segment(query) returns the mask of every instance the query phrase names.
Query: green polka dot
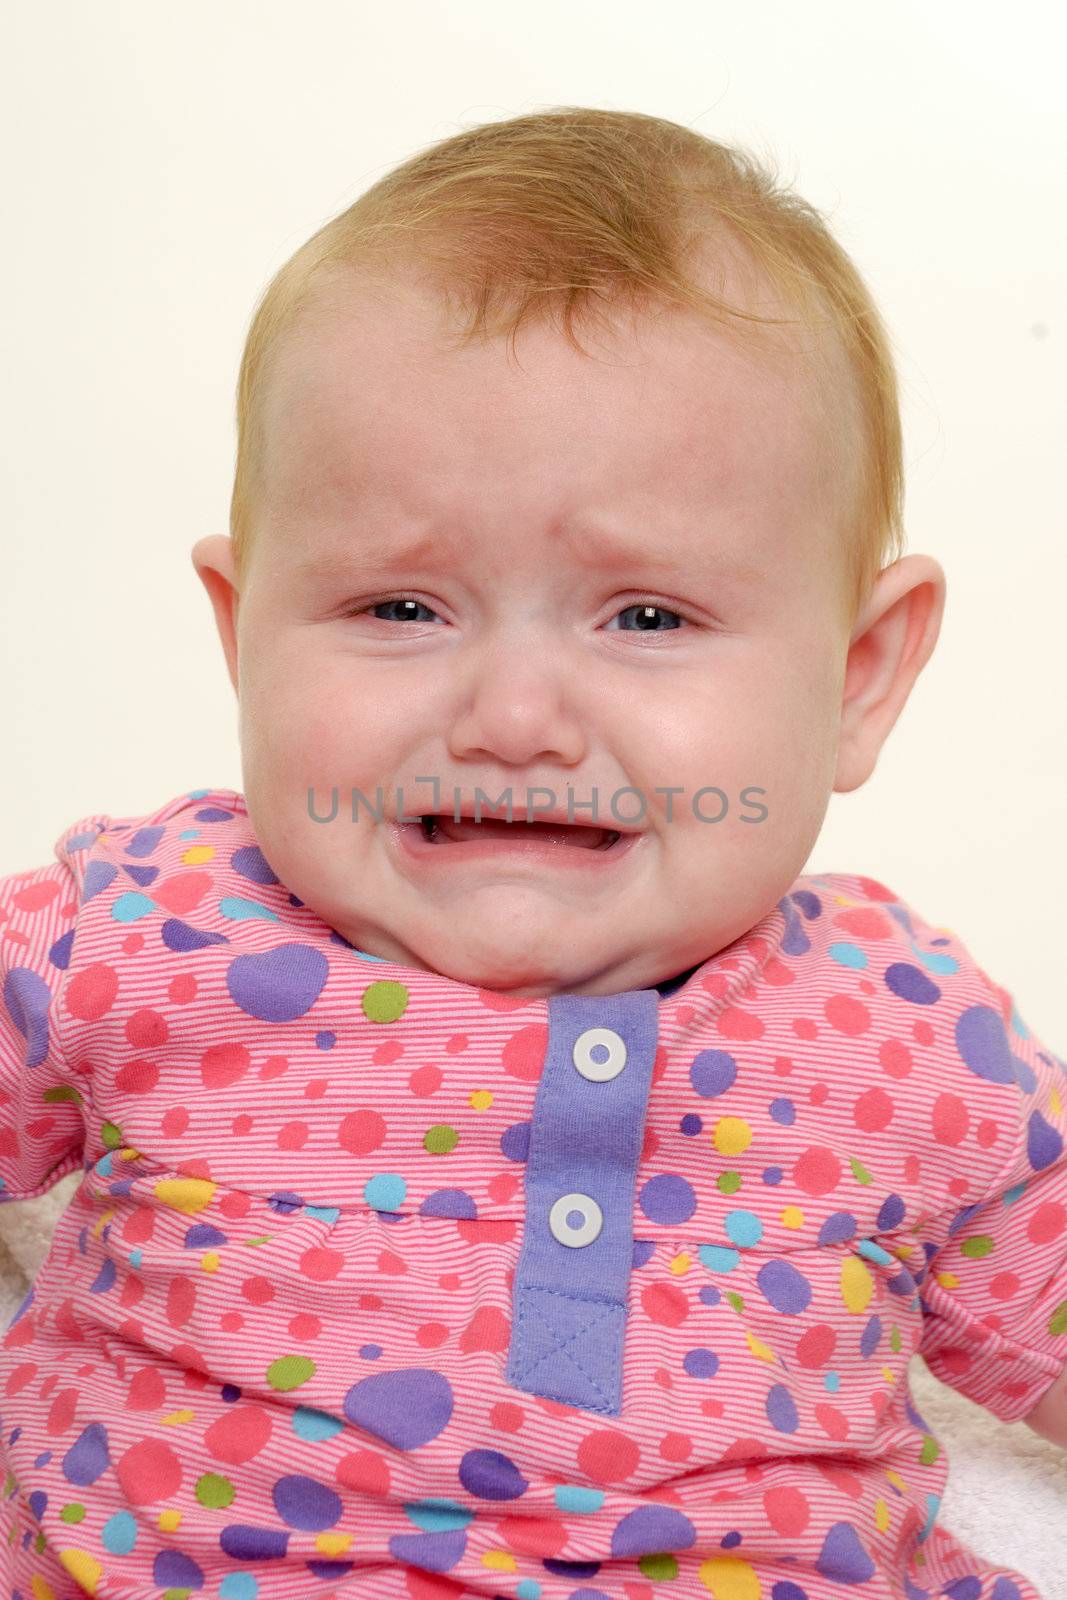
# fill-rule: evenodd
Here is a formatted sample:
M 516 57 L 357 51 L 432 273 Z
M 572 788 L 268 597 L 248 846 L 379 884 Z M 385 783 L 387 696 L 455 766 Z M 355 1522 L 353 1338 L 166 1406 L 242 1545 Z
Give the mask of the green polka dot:
M 925 1435 L 919 1457 L 920 1464 L 929 1465 L 936 1461 L 941 1453 L 940 1446 L 936 1438 L 931 1435 Z
M 382 980 L 371 983 L 363 993 L 361 1002 L 363 1010 L 368 1019 L 375 1022 L 388 1023 L 399 1019 L 407 1009 L 409 994 L 406 986 L 394 980 Z
M 736 1171 L 724 1171 L 717 1177 L 717 1188 L 725 1195 L 733 1195 L 741 1186 L 741 1174 Z
M 448 1153 L 453 1150 L 458 1142 L 459 1137 L 457 1131 L 449 1125 L 436 1125 L 428 1130 L 424 1137 L 423 1142 L 425 1149 L 431 1153 Z
M 86 1514 L 85 1506 L 79 1503 L 69 1503 L 61 1508 L 59 1512 L 59 1519 L 67 1523 L 76 1524 L 81 1522 Z
M 871 1176 L 863 1164 L 853 1157 L 850 1157 L 850 1165 L 853 1175 L 858 1183 L 865 1185 L 870 1185 L 873 1181 Z
M 898 1354 L 902 1348 L 902 1335 L 899 1326 L 894 1324 L 891 1329 L 889 1342 L 891 1351 Z
M 114 1122 L 106 1121 L 101 1124 L 100 1135 L 102 1141 L 108 1149 L 115 1149 L 122 1144 L 122 1135 L 121 1130 Z
M 1067 1333 L 1067 1300 L 1063 1300 L 1054 1310 L 1049 1322 L 1048 1330 L 1051 1335 L 1059 1335 Z
M 969 1238 L 961 1242 L 960 1249 L 963 1256 L 978 1258 L 989 1255 L 994 1250 L 994 1242 L 991 1236 L 983 1235 Z
M 267 1367 L 266 1380 L 273 1389 L 285 1391 L 294 1389 L 308 1380 L 316 1372 L 316 1364 L 309 1357 L 290 1354 L 278 1358 Z
M 725 1298 L 735 1311 L 739 1313 L 743 1312 L 744 1304 L 742 1296 L 733 1291 L 726 1291 Z
M 195 1495 L 200 1504 L 208 1508 L 226 1508 L 232 1503 L 235 1493 L 234 1485 L 226 1478 L 214 1473 L 205 1473 L 197 1481 L 195 1487 Z
M 636 1564 L 643 1577 L 651 1581 L 666 1581 L 675 1579 L 678 1575 L 678 1563 L 674 1556 L 668 1553 L 658 1553 L 642 1556 Z

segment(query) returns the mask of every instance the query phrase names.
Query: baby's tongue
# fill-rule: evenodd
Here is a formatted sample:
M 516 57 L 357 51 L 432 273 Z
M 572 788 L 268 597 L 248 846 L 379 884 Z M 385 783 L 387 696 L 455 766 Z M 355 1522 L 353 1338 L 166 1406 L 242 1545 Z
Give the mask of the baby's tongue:
M 458 842 L 470 840 L 502 839 L 519 844 L 524 838 L 564 845 L 592 848 L 600 844 L 606 835 L 602 828 L 550 824 L 541 822 L 514 821 L 486 818 L 479 822 L 465 819 L 457 823 L 451 816 L 437 816 L 436 821 L 439 834 L 445 838 Z

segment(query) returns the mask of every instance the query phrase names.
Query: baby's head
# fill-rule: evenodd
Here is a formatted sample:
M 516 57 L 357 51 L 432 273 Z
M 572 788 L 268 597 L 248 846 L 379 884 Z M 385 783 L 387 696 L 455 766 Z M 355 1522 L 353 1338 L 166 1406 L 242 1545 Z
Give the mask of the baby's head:
M 714 954 L 759 921 L 802 872 L 833 792 L 862 785 L 938 637 L 945 577 L 931 557 L 901 554 L 902 465 L 896 386 L 885 332 L 861 279 L 816 212 L 745 156 L 672 123 L 637 114 L 568 108 L 487 125 L 445 140 L 387 176 L 304 245 L 273 280 L 256 311 L 242 362 L 231 535 L 200 539 L 192 557 L 212 601 L 238 703 L 244 792 L 254 833 L 281 882 L 361 951 L 493 990 L 529 996 L 645 988 Z M 507 818 L 515 833 L 497 841 L 424 840 L 421 813 Z M 559 836 L 523 823 L 550 813 L 575 825 Z M 594 822 L 621 835 L 601 849 Z

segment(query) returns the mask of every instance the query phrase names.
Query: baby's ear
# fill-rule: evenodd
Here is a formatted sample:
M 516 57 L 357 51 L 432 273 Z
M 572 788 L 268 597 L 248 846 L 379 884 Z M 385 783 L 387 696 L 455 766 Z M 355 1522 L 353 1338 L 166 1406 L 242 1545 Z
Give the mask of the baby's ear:
M 238 691 L 237 615 L 239 598 L 231 538 L 217 533 L 202 538 L 192 547 L 191 556 L 194 567 L 210 598 L 232 685 Z
M 836 774 L 833 790 L 844 793 L 860 787 L 873 772 L 880 750 L 904 706 L 918 676 L 934 650 L 940 630 L 946 594 L 945 572 L 933 557 L 910 553 L 882 570 L 858 616 L 849 643 L 843 688 Z

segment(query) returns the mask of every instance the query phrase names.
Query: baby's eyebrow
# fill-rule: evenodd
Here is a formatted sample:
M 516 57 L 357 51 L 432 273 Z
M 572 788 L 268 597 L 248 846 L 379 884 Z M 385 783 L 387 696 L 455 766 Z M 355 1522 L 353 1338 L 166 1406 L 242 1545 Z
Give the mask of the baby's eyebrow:
M 588 524 L 564 530 L 558 523 L 549 536 L 559 536 L 562 552 L 584 568 L 632 568 L 669 573 L 695 568 L 728 576 L 736 581 L 756 581 L 762 576 L 759 566 L 743 559 L 741 552 L 716 547 L 713 535 L 696 532 L 665 552 L 658 551 L 655 537 L 629 540 Z M 361 540 L 356 548 L 313 552 L 297 564 L 297 576 L 315 580 L 341 577 L 354 572 L 417 565 L 455 567 L 466 552 L 462 539 L 451 539 L 441 531 L 415 536 L 393 535 L 376 524 L 372 538 Z

